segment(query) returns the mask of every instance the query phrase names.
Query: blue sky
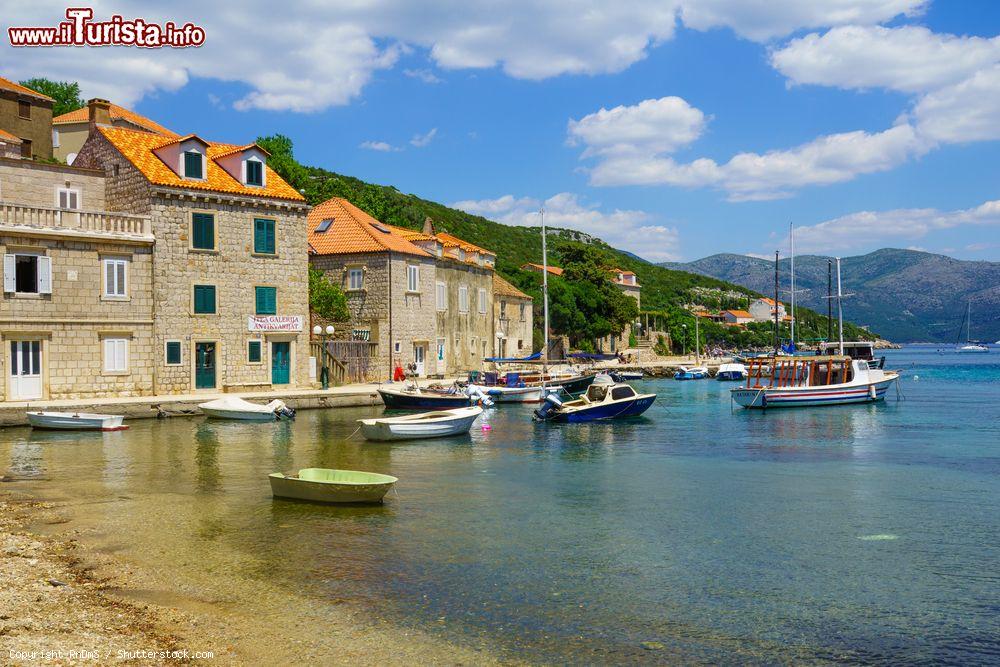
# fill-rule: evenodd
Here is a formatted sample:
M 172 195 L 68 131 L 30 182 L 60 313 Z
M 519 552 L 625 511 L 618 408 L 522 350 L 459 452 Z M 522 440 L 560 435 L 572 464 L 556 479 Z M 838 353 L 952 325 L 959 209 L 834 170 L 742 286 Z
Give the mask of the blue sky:
M 767 254 L 787 249 L 787 226 L 794 222 L 800 251 L 849 255 L 886 247 L 914 247 L 971 259 L 1000 259 L 1000 161 L 996 160 L 1000 121 L 1000 4 L 986 1 L 855 0 L 803 3 L 792 0 L 699 0 L 561 3 L 510 2 L 505 15 L 489 3 L 405 3 L 383 0 L 324 7 L 288 2 L 285 10 L 250 1 L 245 15 L 184 1 L 163 9 L 138 3 L 98 3 L 95 14 L 197 22 L 207 29 L 206 46 L 187 50 L 87 49 L 0 49 L 0 74 L 13 78 L 41 76 L 82 81 L 84 96 L 106 96 L 180 131 L 236 143 L 279 131 L 294 139 L 298 159 L 516 224 L 535 224 L 542 204 L 550 224 L 581 229 L 654 261 L 695 258 L 722 251 Z M 64 4 L 0 2 L 6 25 L 53 25 L 61 18 Z

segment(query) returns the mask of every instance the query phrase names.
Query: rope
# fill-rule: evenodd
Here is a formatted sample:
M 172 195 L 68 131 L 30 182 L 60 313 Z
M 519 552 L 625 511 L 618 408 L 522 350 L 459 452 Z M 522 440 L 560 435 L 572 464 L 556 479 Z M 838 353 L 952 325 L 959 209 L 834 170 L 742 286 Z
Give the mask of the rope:
M 360 431 L 362 427 L 360 425 L 357 429 L 345 438 L 345 440 L 348 440 L 355 435 Z

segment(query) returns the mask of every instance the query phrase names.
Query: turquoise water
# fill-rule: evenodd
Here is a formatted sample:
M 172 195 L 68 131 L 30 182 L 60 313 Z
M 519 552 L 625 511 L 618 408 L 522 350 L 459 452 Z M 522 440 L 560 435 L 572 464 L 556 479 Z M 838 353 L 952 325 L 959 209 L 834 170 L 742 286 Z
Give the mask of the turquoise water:
M 116 549 L 197 582 L 207 574 L 243 584 L 268 581 L 295 590 L 308 589 L 315 605 L 353 603 L 397 624 L 418 626 L 457 642 L 487 643 L 507 657 L 565 663 L 681 661 L 715 663 L 833 662 L 888 663 L 998 663 L 1000 654 L 1000 350 L 973 357 L 917 347 L 889 352 L 888 367 L 905 369 L 899 401 L 893 389 L 886 404 L 751 412 L 731 409 L 727 383 L 656 381 L 635 384 L 660 396 L 645 417 L 626 422 L 576 425 L 534 424 L 528 407 L 505 406 L 489 413 L 492 430 L 443 441 L 371 445 L 349 435 L 368 410 L 303 411 L 293 424 L 242 424 L 189 419 L 136 422 L 129 432 L 90 436 L 42 435 L 23 429 L 0 430 L 0 458 L 26 489 L 75 500 L 108 533 L 142 536 L 142 545 L 122 540 Z M 362 469 L 393 474 L 401 481 L 382 507 L 338 509 L 271 499 L 265 474 L 310 466 Z

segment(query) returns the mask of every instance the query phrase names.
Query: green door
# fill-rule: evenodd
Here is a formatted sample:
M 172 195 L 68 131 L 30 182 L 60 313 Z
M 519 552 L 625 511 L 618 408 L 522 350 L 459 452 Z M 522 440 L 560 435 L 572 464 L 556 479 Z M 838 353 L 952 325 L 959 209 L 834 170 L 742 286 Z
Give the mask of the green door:
M 196 389 L 209 389 L 216 388 L 216 343 L 210 342 L 197 342 L 195 350 L 195 385 Z
M 271 385 L 280 385 L 289 384 L 290 380 L 290 342 L 272 342 L 271 368 L 272 376 Z

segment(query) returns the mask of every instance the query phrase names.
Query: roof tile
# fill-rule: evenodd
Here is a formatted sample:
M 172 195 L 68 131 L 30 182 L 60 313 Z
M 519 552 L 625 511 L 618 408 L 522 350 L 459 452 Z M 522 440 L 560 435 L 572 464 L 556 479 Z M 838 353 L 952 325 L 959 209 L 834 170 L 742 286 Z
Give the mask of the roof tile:
M 110 115 L 113 120 L 117 119 L 124 120 L 145 129 L 165 136 L 178 137 L 179 135 L 152 120 L 121 106 L 111 103 L 110 108 Z M 74 123 L 89 122 L 89 110 L 86 106 L 53 118 L 53 125 Z
M 431 257 L 429 253 L 413 244 L 402 232 L 403 228 L 383 224 L 345 199 L 335 197 L 314 207 L 308 215 L 309 243 L 316 254 L 325 255 L 391 251 L 423 257 Z M 328 219 L 333 221 L 326 232 L 316 232 L 317 228 L 322 221 Z M 388 231 L 383 232 L 379 227 Z
M 54 102 L 53 98 L 2 77 L 0 77 L 0 89 L 6 89 L 25 95 L 31 96 L 45 100 Z

